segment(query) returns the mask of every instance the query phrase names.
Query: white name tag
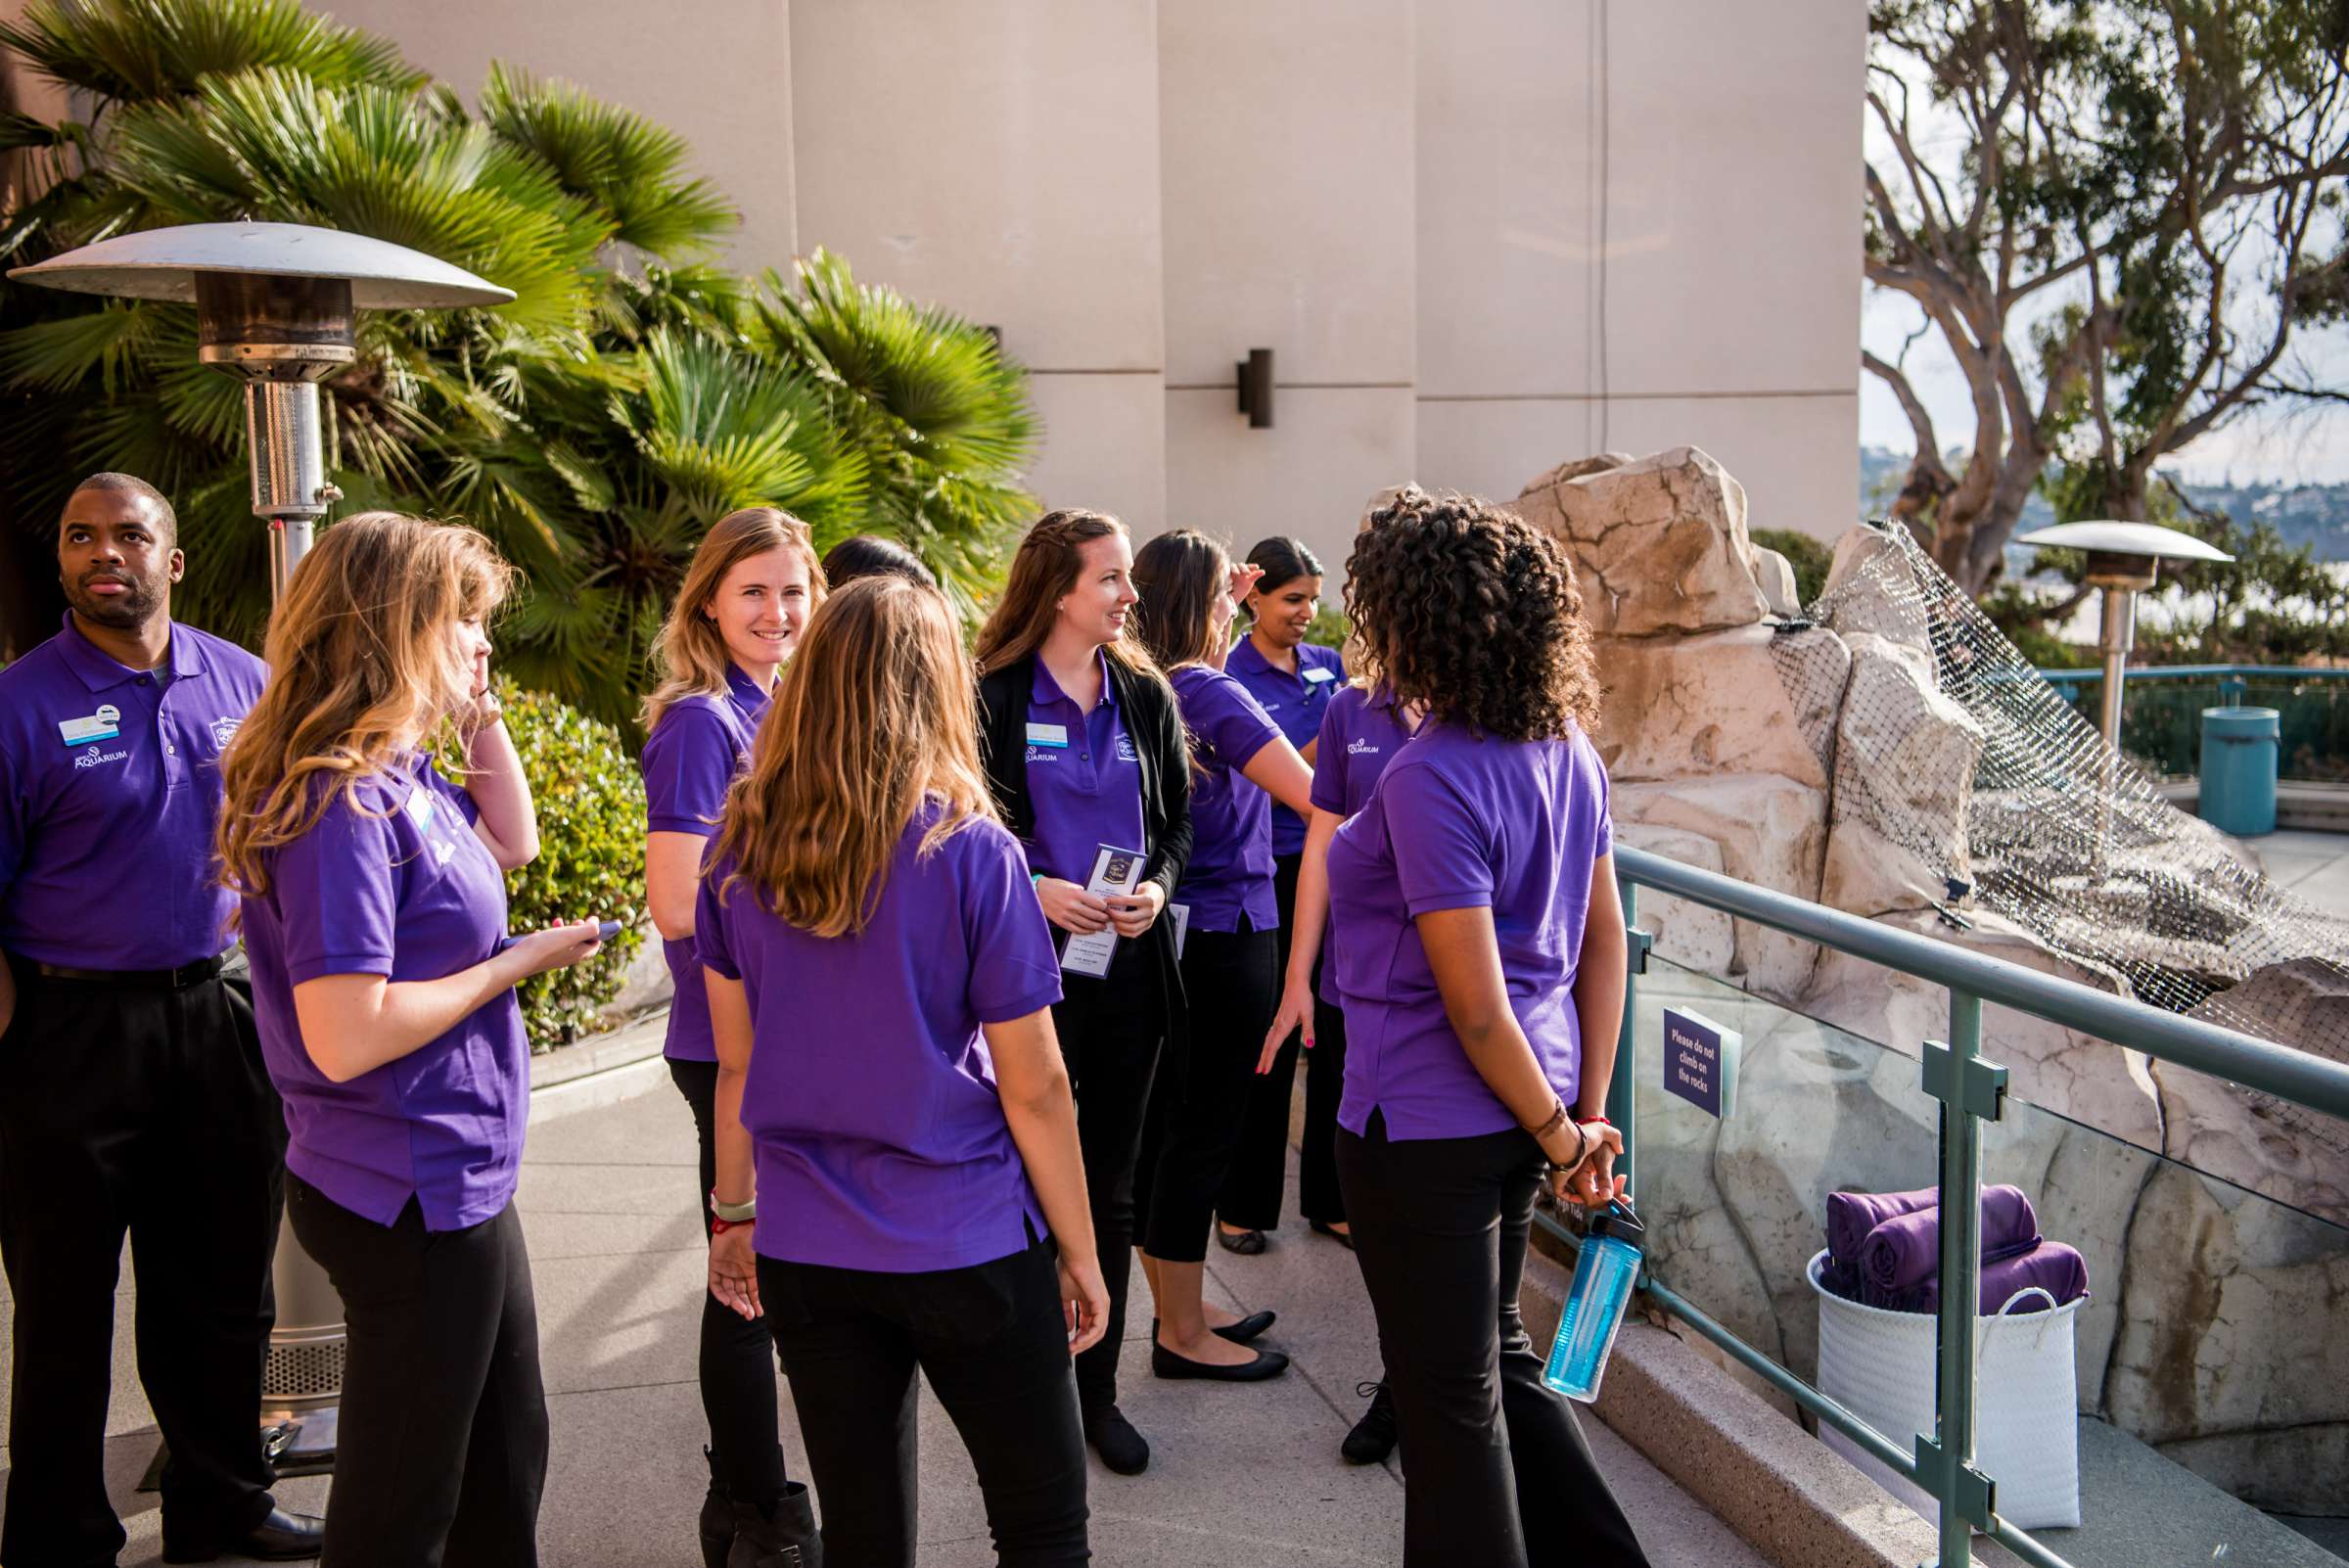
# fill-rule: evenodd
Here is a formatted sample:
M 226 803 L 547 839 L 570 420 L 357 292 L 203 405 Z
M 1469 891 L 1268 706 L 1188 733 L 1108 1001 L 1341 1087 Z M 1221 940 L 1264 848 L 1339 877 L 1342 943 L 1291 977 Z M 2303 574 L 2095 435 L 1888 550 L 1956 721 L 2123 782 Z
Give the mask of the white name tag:
M 1305 671 L 1303 679 L 1310 685 L 1325 683 L 1337 678 L 1337 672 L 1325 667 L 1315 667 Z
M 59 727 L 64 743 L 70 747 L 116 738 L 118 734 L 119 712 L 114 705 L 104 705 L 89 716 L 60 721 Z
M 1067 726 L 1060 724 L 1047 724 L 1031 722 L 1026 727 L 1026 738 L 1029 745 L 1061 749 L 1066 749 L 1069 744 Z
M 405 808 L 421 830 L 430 833 L 435 813 L 435 802 L 431 791 L 423 786 L 419 786 L 413 790 L 406 803 Z

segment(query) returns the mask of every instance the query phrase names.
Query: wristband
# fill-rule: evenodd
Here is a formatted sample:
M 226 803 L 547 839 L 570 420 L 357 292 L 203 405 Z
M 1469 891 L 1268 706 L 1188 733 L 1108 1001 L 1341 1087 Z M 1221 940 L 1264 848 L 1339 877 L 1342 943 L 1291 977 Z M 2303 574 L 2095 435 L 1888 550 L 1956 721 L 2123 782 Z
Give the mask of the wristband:
M 755 1219 L 756 1207 L 756 1196 L 744 1203 L 731 1204 L 720 1201 L 714 1190 L 710 1196 L 710 1209 L 715 1220 L 736 1224 L 749 1222 Z
M 1553 1111 L 1542 1124 L 1525 1128 L 1538 1141 L 1568 1121 L 1568 1112 L 1561 1098 L 1553 1100 Z
M 1586 1127 L 1593 1125 L 1603 1125 L 1611 1128 L 1615 1125 L 1604 1115 L 1594 1116 L 1595 1117 L 1577 1119 L 1577 1127 Z
M 713 1216 L 709 1229 L 713 1237 L 723 1234 L 733 1229 L 752 1227 L 752 1221 L 730 1221 Z
M 1032 875 L 1032 889 L 1040 888 L 1040 883 L 1044 877 L 1044 873 L 1035 871 Z

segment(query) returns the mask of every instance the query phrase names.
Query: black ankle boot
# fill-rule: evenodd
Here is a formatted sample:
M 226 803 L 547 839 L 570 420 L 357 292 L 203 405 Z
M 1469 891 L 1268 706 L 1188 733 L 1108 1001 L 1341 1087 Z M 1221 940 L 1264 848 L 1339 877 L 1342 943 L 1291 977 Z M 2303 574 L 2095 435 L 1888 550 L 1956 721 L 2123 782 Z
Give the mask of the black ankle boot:
M 805 1484 L 789 1482 L 771 1507 L 765 1510 L 748 1502 L 738 1502 L 734 1509 L 734 1539 L 725 1568 L 822 1568 L 823 1556 L 820 1537 L 815 1523 L 810 1493 Z
M 705 1447 L 704 1453 L 713 1474 L 699 1514 L 698 1529 L 705 1568 L 725 1568 L 736 1532 L 733 1503 L 729 1493 L 719 1476 L 713 1451 Z

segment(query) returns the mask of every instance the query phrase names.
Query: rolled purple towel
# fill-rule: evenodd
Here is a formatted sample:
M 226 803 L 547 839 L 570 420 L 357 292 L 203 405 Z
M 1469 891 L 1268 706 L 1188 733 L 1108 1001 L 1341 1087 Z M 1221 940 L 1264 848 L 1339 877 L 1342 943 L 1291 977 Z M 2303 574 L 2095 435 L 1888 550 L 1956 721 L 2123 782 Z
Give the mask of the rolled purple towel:
M 1983 1266 L 1978 1313 L 1986 1314 L 1998 1314 L 2017 1293 L 2035 1287 L 2047 1290 L 2058 1308 L 2091 1294 L 2085 1261 L 2077 1250 L 2060 1242 L 2042 1242 L 2025 1252 Z M 1907 1290 L 1887 1294 L 1864 1290 L 1865 1304 L 1903 1312 L 1927 1314 L 1939 1311 L 1940 1288 L 1937 1274 Z M 2047 1311 L 2046 1304 L 2034 1298 L 2016 1306 L 2015 1314 Z
M 1857 1264 L 1837 1260 L 1830 1256 L 1821 1262 L 1819 1272 L 1819 1285 L 1829 1293 L 1847 1301 L 1859 1302 L 1863 1299 L 1862 1284 Z
M 1866 1235 L 1885 1221 L 1931 1207 L 1937 1204 L 1938 1188 L 1926 1188 L 1895 1193 L 1833 1192 L 1826 1196 L 1826 1241 L 1830 1259 L 1857 1267 Z
M 1862 1245 L 1859 1258 L 1863 1278 L 1879 1293 L 1887 1295 L 1911 1289 L 1936 1271 L 1939 1262 L 1939 1208 L 1929 1207 L 1889 1218 L 1870 1231 Z M 1985 1261 L 2009 1258 L 2027 1251 L 2040 1239 L 2035 1216 L 2028 1197 L 2018 1187 L 2001 1184 L 1982 1189 L 1982 1248 Z

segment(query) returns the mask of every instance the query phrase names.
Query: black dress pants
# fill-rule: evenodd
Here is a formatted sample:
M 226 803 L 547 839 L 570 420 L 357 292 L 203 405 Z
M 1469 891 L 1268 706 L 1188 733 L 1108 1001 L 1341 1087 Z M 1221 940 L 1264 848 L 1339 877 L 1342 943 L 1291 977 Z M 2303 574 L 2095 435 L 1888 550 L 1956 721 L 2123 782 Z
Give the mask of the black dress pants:
M 1524 1330 L 1518 1296 L 1534 1199 L 1546 1164 L 1531 1134 L 1514 1130 L 1473 1137 L 1390 1141 L 1375 1111 L 1364 1137 L 1339 1130 L 1335 1151 L 1358 1255 L 1376 1315 L 1405 1465 L 1405 1568 L 1473 1563 L 1482 1568 L 1642 1568 L 1647 1559 L 1592 1459 L 1569 1402 L 1542 1383 L 1543 1360 Z
M 1117 1403 L 1117 1375 L 1128 1296 L 1136 1202 L 1136 1166 L 1145 1111 L 1166 1032 L 1166 1017 L 1150 949 L 1141 941 L 1119 941 L 1106 978 L 1064 975 L 1064 999 L 1053 1008 L 1055 1029 L 1070 1077 L 1096 1245 L 1111 1304 L 1104 1338 L 1075 1360 L 1081 1404 L 1086 1411 L 1102 1410 Z
M 1217 1217 L 1235 1227 L 1270 1230 L 1280 1223 L 1295 1075 L 1303 1035 L 1293 1031 L 1278 1052 L 1268 1072 L 1253 1080 L 1228 1173 L 1217 1200 Z M 1332 1158 L 1331 1135 L 1343 1081 L 1345 1042 L 1341 1013 L 1315 999 L 1315 1045 L 1304 1054 L 1307 1068 L 1306 1118 L 1300 1148 L 1299 1209 L 1304 1217 L 1327 1224 L 1344 1222 L 1346 1215 Z M 1280 921 L 1276 936 L 1274 1006 L 1286 982 L 1294 924 L 1297 882 L 1302 853 L 1275 859 L 1275 886 Z M 1321 968 L 1317 959 L 1313 975 L 1317 984 Z
M 705 1288 L 700 1293 L 698 1370 L 702 1402 L 709 1429 L 713 1473 L 733 1499 L 768 1508 L 786 1488 L 787 1474 L 780 1441 L 774 1352 L 765 1323 L 733 1313 Z M 717 1063 L 672 1059 L 668 1063 L 673 1082 L 693 1112 L 699 1144 L 697 1208 L 708 1239 L 712 1218 L 707 1199 L 714 1187 L 714 1123 Z
M 1232 1159 L 1264 1038 L 1275 1004 L 1275 931 L 1210 932 L 1189 930 L 1181 962 L 1189 1024 L 1186 1048 L 1159 1074 L 1145 1127 L 1141 1167 L 1149 1188 L 1138 1218 L 1144 1251 L 1163 1262 L 1203 1263 L 1217 1198 Z
M 286 1198 L 292 1224 L 304 1249 L 325 1268 L 346 1308 L 347 1354 L 323 1560 L 336 1568 L 533 1568 L 537 1561 L 535 1531 L 550 1448 L 530 1272 L 520 1217 L 510 1204 L 491 1219 L 455 1231 L 428 1231 L 413 1198 L 390 1227 L 359 1217 L 290 1173 Z
M 176 1551 L 201 1552 L 253 1528 L 273 1507 L 258 1427 L 262 1371 L 273 1315 L 269 1270 L 278 1229 L 285 1129 L 245 995 L 217 978 L 180 989 L 47 979 L 19 961 L 15 1017 L 0 1039 L 0 1247 L 15 1304 L 10 1421 L 11 1462 L 0 1560 L 12 1568 L 69 1568 L 113 1563 L 126 1537 L 107 1499 L 103 1464 L 118 1264 L 128 1230 L 137 1281 L 135 1335 L 139 1371 L 170 1455 L 161 1483 L 164 1542 Z
M 1048 1240 L 987 1264 L 936 1271 L 891 1273 L 758 1259 L 761 1306 L 788 1375 L 821 1510 L 827 1568 L 897 1568 L 914 1561 L 918 1534 L 917 1368 L 925 1374 L 974 1462 L 998 1561 L 1005 1568 L 1046 1568 L 1089 1562 L 1084 1449 L 1057 1283 L 1056 1250 Z

